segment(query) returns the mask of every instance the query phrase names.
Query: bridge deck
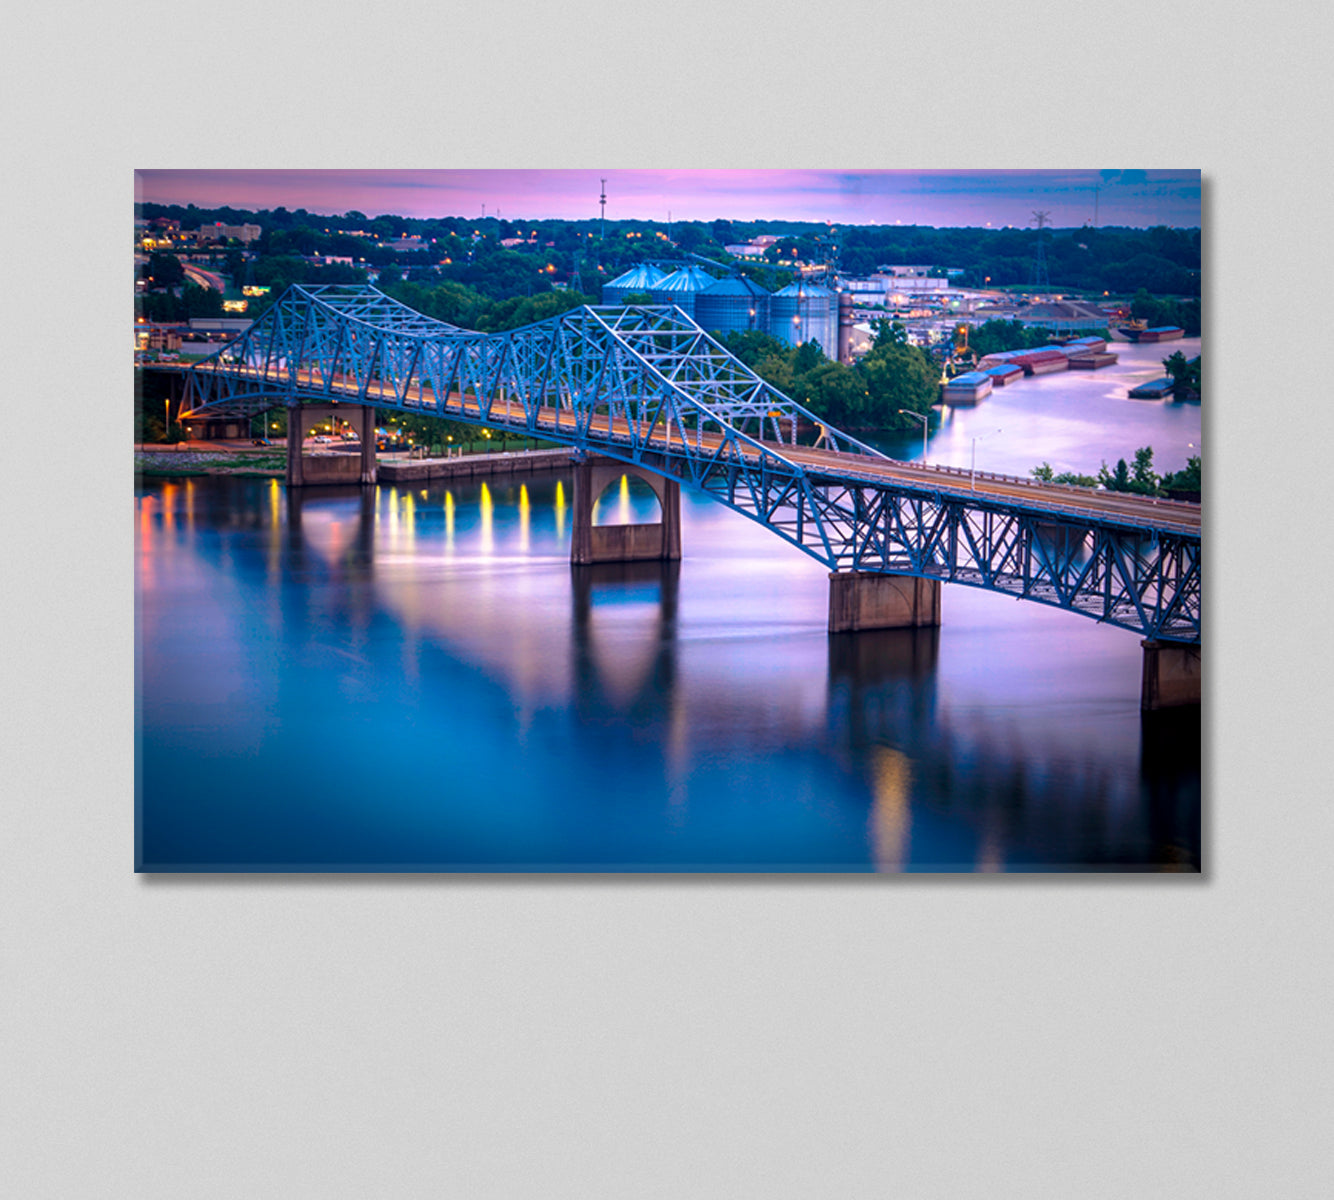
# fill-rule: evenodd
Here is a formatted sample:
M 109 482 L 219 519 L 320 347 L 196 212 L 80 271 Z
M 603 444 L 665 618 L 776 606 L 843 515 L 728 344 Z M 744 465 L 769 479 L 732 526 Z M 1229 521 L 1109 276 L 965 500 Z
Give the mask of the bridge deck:
M 1129 524 L 1133 527 L 1196 534 L 1201 531 L 1201 506 L 1192 503 L 1048 484 L 1022 478 L 967 471 L 764 440 L 763 448 L 817 474 L 845 483 L 886 484 L 1012 505 L 1016 503 L 1063 519 L 1078 518 Z M 440 406 L 429 384 L 422 384 L 417 402 L 402 402 L 391 386 L 381 382 L 362 391 L 354 380 L 335 378 L 327 385 L 308 370 L 299 371 L 294 382 L 287 372 L 236 367 L 218 374 L 273 384 L 275 389 L 306 385 L 310 399 L 344 399 L 446 418 L 456 418 L 514 429 L 570 437 L 575 433 L 575 415 L 552 406 L 539 407 L 534 425 L 529 425 L 523 405 L 515 401 L 508 415 L 503 401 L 494 401 L 488 415 L 476 399 L 453 391 Z M 623 419 L 594 414 L 589 418 L 588 431 L 610 442 L 631 441 L 631 426 Z M 660 429 L 652 432 L 640 426 L 639 444 L 662 453 L 672 453 L 674 440 Z M 720 434 L 703 431 L 689 440 L 697 448 L 718 449 L 726 439 Z M 742 443 L 741 454 L 755 460 L 760 451 Z

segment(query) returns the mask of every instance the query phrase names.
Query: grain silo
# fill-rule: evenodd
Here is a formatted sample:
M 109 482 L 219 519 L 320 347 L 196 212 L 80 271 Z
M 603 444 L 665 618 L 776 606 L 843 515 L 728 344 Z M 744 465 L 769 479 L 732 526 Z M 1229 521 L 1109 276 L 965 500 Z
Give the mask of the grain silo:
M 715 281 L 696 296 L 694 319 L 704 330 L 722 334 L 751 331 L 767 332 L 769 324 L 769 292 L 746 277 L 734 276 Z
M 645 263 L 637 265 L 603 286 L 602 293 L 602 303 L 609 305 L 623 304 L 626 296 L 638 293 L 649 293 L 666 277 L 664 272 L 650 264 Z
M 651 289 L 655 304 L 677 306 L 685 312 L 687 316 L 694 317 L 696 300 L 699 294 L 714 284 L 714 278 L 701 268 L 691 265 L 680 269 L 663 279 Z
M 769 302 L 770 316 L 769 332 L 776 338 L 793 346 L 815 340 L 826 355 L 832 358 L 838 354 L 838 294 L 819 285 L 799 283 L 791 284 L 772 295 Z

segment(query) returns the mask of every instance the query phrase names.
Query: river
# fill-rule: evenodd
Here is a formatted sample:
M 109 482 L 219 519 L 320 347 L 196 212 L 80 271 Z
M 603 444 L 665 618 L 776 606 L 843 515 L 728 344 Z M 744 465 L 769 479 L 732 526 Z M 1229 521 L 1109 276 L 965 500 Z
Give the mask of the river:
M 140 870 L 759 871 L 992 871 L 1199 870 L 1200 862 L 1199 710 L 1140 716 L 1139 638 L 1078 616 L 959 586 L 945 586 L 941 630 L 828 636 L 825 568 L 714 501 L 682 492 L 682 564 L 573 569 L 569 564 L 571 478 L 564 472 L 525 477 L 413 488 L 285 491 L 276 481 L 209 478 L 141 482 L 135 489 L 138 737 L 136 855 Z M 1029 379 L 946 416 L 930 441 L 929 459 L 965 467 L 977 441 L 978 468 L 1024 474 L 1040 461 L 1084 472 L 1153 444 L 1159 471 L 1179 468 L 1199 444 L 1199 405 L 1124 400 L 1125 379 L 1152 378 L 1163 356 L 1194 344 L 1115 348 L 1123 362 L 1110 372 Z M 652 519 L 656 503 L 645 488 L 625 486 L 603 497 L 599 519 Z

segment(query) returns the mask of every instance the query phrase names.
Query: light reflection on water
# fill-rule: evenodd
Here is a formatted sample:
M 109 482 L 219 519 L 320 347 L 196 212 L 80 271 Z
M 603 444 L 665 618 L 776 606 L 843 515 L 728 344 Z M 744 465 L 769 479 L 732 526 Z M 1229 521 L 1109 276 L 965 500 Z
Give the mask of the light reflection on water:
M 136 495 L 141 740 L 138 763 L 142 865 L 149 869 L 1037 870 L 1194 868 L 1199 862 L 1199 718 L 1142 720 L 1138 708 L 1140 649 L 1135 635 L 1056 611 L 960 587 L 945 587 L 943 629 L 827 636 L 825 569 L 722 506 L 683 493 L 683 563 L 573 569 L 569 564 L 568 476 L 549 474 L 483 483 L 286 492 L 267 481 L 213 479 L 147 484 Z M 656 520 L 658 504 L 648 489 L 617 485 L 602 498 L 618 519 Z

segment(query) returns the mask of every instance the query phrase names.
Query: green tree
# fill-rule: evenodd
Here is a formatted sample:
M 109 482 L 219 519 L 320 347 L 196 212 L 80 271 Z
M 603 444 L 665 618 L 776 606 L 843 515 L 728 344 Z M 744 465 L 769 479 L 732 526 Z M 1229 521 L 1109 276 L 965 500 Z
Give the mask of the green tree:
M 1169 474 L 1162 479 L 1163 490 L 1170 498 L 1177 499 L 1199 501 L 1201 497 L 1202 481 L 1201 456 L 1193 456 L 1187 459 L 1187 466 L 1181 471 Z
M 867 393 L 866 417 L 862 428 L 890 430 L 916 427 L 917 422 L 901 414 L 900 408 L 926 415 L 939 395 L 937 372 L 926 351 L 908 343 L 906 331 L 898 322 L 878 321 L 876 327 L 876 336 L 871 349 L 856 367 Z
M 1200 359 L 1188 360 L 1180 350 L 1163 360 L 1163 366 L 1174 382 L 1173 391 L 1174 397 L 1178 399 L 1199 399 L 1201 390 L 1201 368 Z
M 731 331 L 720 340 L 725 349 L 753 369 L 765 357 L 784 354 L 784 344 L 778 339 L 767 333 L 759 331 Z
M 865 381 L 853 368 L 825 359 L 793 382 L 794 398 L 818 415 L 835 425 L 843 424 L 855 428 L 863 427 L 869 418 L 870 398 Z
M 591 302 L 589 297 L 570 291 L 551 291 L 524 298 L 516 297 L 491 305 L 480 318 L 477 328 L 485 332 L 495 332 L 513 329 L 547 319 Z
M 1127 464 L 1124 458 L 1118 460 L 1115 470 L 1110 472 L 1105 461 L 1101 466 L 1097 479 L 1106 490 L 1146 495 L 1158 495 L 1160 490 L 1160 477 L 1152 470 L 1153 452 L 1151 446 L 1136 449 L 1133 467 Z
M 187 320 L 191 318 L 218 317 L 223 314 L 223 298 L 221 293 L 211 288 L 203 287 L 188 281 L 181 290 L 180 301 L 183 318 Z
M 1145 495 L 1156 495 L 1159 489 L 1160 477 L 1152 470 L 1153 452 L 1152 447 L 1144 447 L 1135 451 L 1135 461 L 1131 471 L 1132 490 Z
M 1097 477 L 1101 485 L 1108 490 L 1120 492 L 1131 492 L 1129 468 L 1126 459 L 1122 458 L 1118 460 L 1115 472 L 1109 471 L 1106 462 L 1102 463 Z
M 985 322 L 970 331 L 968 341 L 970 347 L 980 359 L 990 354 L 1036 348 L 1047 344 L 1050 340 L 1047 330 L 1026 326 L 1018 320 L 1005 321 L 993 319 Z
M 812 340 L 801 344 L 796 349 L 793 361 L 793 374 L 802 375 L 812 371 L 827 359 L 817 341 Z
M 791 352 L 781 350 L 766 354 L 752 365 L 752 369 L 764 380 L 779 391 L 786 395 L 792 394 L 794 383 Z
M 179 260 L 175 255 L 158 252 L 153 252 L 143 270 L 144 277 L 149 280 L 154 288 L 168 288 L 176 286 L 184 282 L 185 278 L 184 270 Z

